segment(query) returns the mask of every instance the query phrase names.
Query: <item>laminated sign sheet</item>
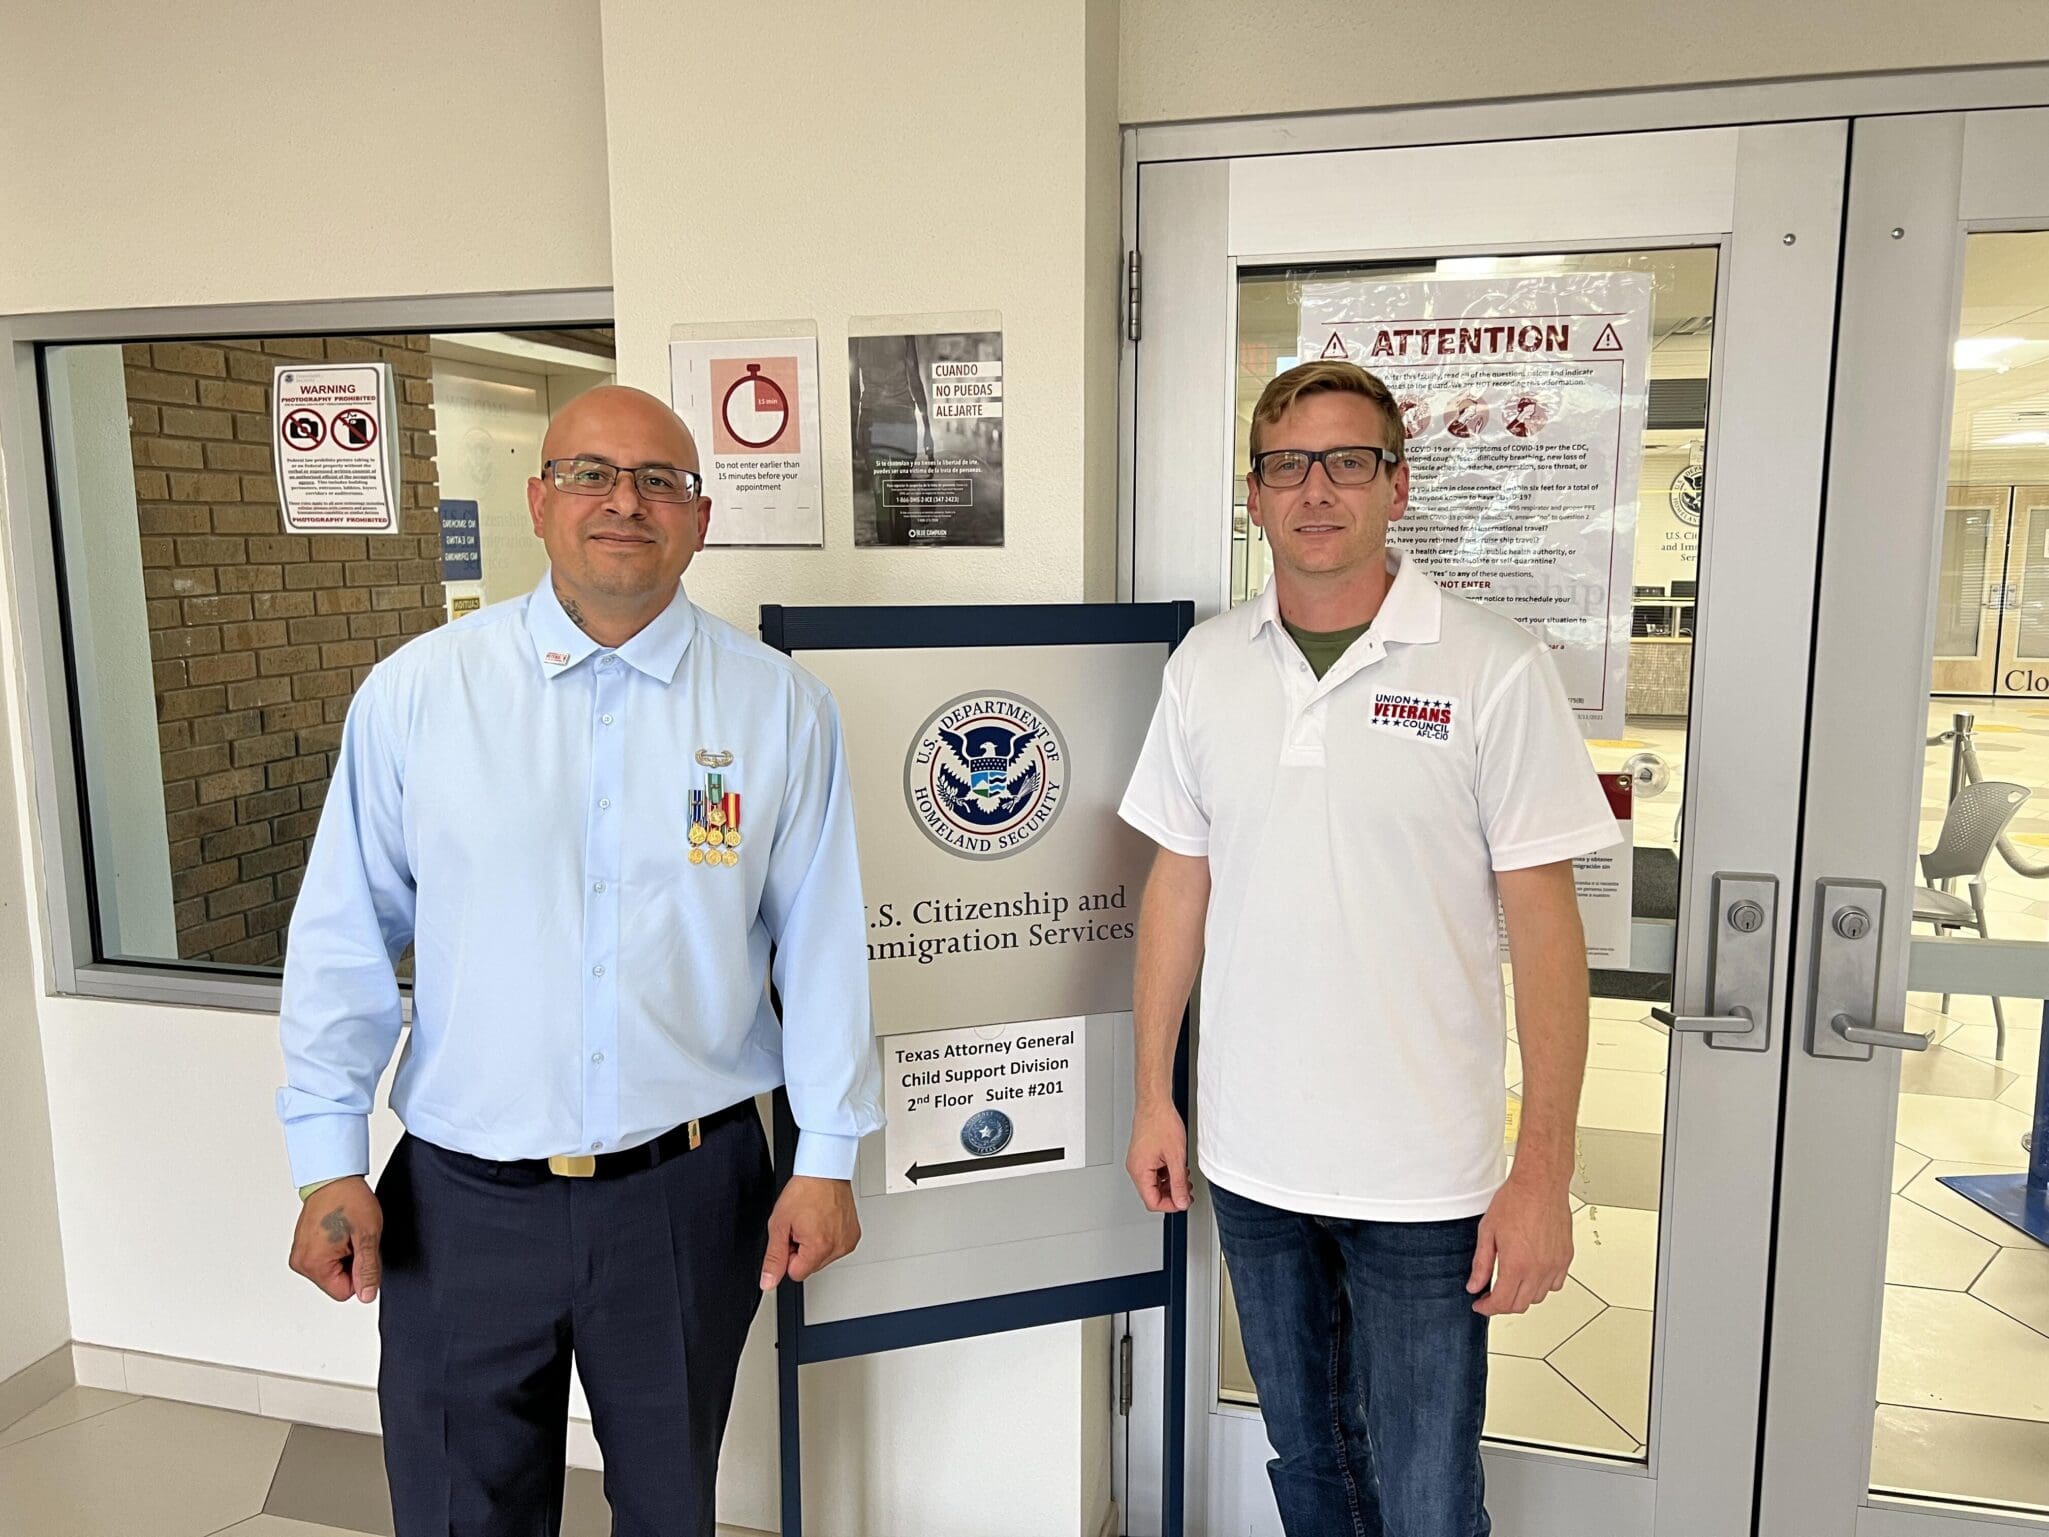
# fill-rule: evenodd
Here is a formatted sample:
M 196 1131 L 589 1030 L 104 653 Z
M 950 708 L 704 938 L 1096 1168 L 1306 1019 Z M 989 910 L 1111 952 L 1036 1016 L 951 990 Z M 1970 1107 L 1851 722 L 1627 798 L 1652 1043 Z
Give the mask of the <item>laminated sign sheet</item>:
M 928 1181 L 970 1183 L 1011 1174 L 1078 1168 L 1086 1164 L 1086 1019 L 1080 1017 L 1027 1024 L 936 1031 L 891 1037 L 880 1042 L 889 1121 L 888 1192 L 915 1190 Z
M 821 547 L 824 542 L 817 341 L 815 335 L 789 333 L 753 338 L 673 339 L 670 346 L 672 404 L 698 443 L 705 490 L 714 503 L 708 545 Z
M 1546 639 L 1586 736 L 1611 739 L 1623 735 L 1639 478 L 1648 393 L 1652 290 L 1649 274 L 1627 271 L 1394 282 L 1308 279 L 1301 287 L 1300 358 L 1353 361 L 1386 382 L 1398 402 L 1412 475 L 1410 506 L 1389 537 L 1444 588 L 1500 609 Z
M 273 376 L 273 448 L 284 530 L 288 533 L 392 534 L 399 530 L 395 392 L 391 367 L 383 362 L 339 365 L 279 364 Z

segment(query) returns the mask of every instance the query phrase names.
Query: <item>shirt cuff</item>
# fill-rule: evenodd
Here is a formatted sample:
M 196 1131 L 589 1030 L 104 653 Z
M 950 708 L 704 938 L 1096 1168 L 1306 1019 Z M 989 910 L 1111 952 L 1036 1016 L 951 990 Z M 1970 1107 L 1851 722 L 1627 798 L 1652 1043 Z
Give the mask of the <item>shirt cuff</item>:
M 852 1180 L 860 1138 L 805 1130 L 799 1133 L 792 1172 L 795 1176 L 840 1180 Z
M 367 1116 L 337 1113 L 306 1116 L 289 1122 L 284 1129 L 294 1185 L 301 1187 L 351 1176 L 367 1176 L 369 1169 L 369 1129 Z

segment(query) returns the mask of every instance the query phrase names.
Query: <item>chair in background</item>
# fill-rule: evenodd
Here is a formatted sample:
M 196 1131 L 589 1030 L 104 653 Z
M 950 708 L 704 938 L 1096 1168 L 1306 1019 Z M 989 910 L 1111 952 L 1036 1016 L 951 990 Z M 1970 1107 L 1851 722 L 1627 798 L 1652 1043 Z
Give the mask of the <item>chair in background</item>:
M 1990 937 L 1986 911 L 1984 869 L 1995 846 L 2031 792 L 2018 783 L 1984 780 L 1962 786 L 1948 806 L 1936 847 L 1921 857 L 1922 877 L 1931 884 L 1916 886 L 1913 921 L 1933 925 L 1938 934 L 1959 930 L 1973 930 L 1980 938 Z M 2006 1028 L 2001 1000 L 1995 995 L 1991 999 L 1995 1022 L 1995 1057 L 2003 1060 Z M 1944 888 L 1946 882 L 1968 879 L 1968 899 Z M 1946 1014 L 1951 996 L 1944 994 L 1941 1005 Z

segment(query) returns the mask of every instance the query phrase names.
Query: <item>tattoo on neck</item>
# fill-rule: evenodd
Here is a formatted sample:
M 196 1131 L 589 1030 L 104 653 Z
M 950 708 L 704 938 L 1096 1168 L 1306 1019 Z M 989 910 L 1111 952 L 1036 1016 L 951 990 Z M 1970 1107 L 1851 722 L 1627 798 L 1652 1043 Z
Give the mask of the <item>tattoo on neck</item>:
M 337 1207 L 321 1219 L 322 1232 L 329 1242 L 337 1246 L 349 1241 L 353 1235 L 352 1225 L 341 1208 Z
M 557 586 L 556 593 L 558 601 L 564 612 L 577 627 L 589 634 L 589 627 L 578 602 L 565 594 Z

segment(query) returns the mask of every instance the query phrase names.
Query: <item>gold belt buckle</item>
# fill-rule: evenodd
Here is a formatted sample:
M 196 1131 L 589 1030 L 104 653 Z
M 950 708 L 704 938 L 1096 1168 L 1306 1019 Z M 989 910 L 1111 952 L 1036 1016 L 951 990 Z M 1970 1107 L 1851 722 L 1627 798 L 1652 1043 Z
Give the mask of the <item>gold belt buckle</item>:
M 589 1178 L 594 1176 L 596 1165 L 595 1155 L 554 1155 L 547 1160 L 551 1174 L 572 1178 Z
M 687 1141 L 689 1150 L 695 1150 L 699 1148 L 701 1141 L 700 1121 L 693 1119 L 687 1124 Z

